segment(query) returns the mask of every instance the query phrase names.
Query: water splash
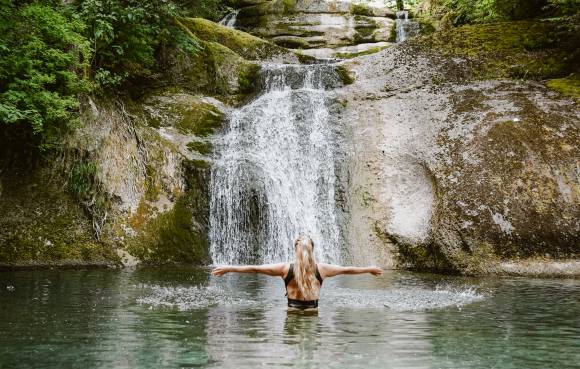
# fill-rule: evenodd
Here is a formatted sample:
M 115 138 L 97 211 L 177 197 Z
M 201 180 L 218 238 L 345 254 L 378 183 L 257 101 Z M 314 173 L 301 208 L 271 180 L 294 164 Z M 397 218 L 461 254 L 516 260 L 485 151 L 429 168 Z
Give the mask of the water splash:
M 234 28 L 237 20 L 237 16 L 239 12 L 239 10 L 235 10 L 227 14 L 224 18 L 219 21 L 219 24 L 230 28 Z
M 455 289 L 437 288 L 433 290 L 418 288 L 392 289 L 382 290 L 366 290 L 342 288 L 329 290 L 324 292 L 321 298 L 321 305 L 324 306 L 358 308 L 387 308 L 393 311 L 422 311 L 436 309 L 441 309 L 451 307 L 459 307 L 484 299 L 485 295 L 481 294 L 472 288 L 466 287 L 467 288 Z
M 243 297 L 233 295 L 230 290 L 224 289 L 219 286 L 194 286 L 190 287 L 176 286 L 163 286 L 142 284 L 136 287 L 147 291 L 146 295 L 137 299 L 138 304 L 148 306 L 152 308 L 175 308 L 181 311 L 200 309 L 218 305 L 229 306 L 242 306 L 255 304 L 256 303 Z
M 371 290 L 335 287 L 331 289 L 324 290 L 320 300 L 320 310 L 333 310 L 338 308 L 371 309 L 386 309 L 396 312 L 413 312 L 464 306 L 484 299 L 485 295 L 469 287 L 465 287 L 456 289 L 446 288 L 427 289 L 414 287 L 379 290 Z M 137 303 L 157 309 L 172 308 L 182 311 L 199 309 L 217 306 L 256 308 L 272 307 L 286 302 L 281 300 L 266 300 L 256 301 L 246 293 L 215 285 L 186 287 L 180 286 L 162 286 L 145 284 L 137 287 L 146 291 L 146 295 L 137 299 Z
M 315 250 L 318 261 L 339 262 L 340 254 L 335 198 L 335 141 L 330 124 L 329 106 L 332 100 L 332 88 L 340 86 L 341 81 L 334 67 L 329 65 L 264 65 L 262 73 L 263 94 L 231 115 L 228 128 L 221 140 L 216 143 L 217 160 L 212 168 L 211 181 L 210 226 L 211 254 L 214 264 L 289 261 L 293 256 L 293 240 L 302 232 L 310 234 L 316 245 Z

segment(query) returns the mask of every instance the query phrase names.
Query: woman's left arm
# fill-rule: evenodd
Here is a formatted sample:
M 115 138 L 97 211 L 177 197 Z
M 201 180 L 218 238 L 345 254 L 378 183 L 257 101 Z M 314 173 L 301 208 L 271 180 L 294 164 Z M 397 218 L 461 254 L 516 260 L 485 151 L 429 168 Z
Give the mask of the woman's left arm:
M 254 265 L 242 266 L 228 266 L 230 265 L 216 267 L 211 273 L 212 275 L 217 276 L 221 276 L 227 273 L 235 272 L 236 273 L 246 273 L 263 274 L 271 276 L 278 276 L 283 277 L 286 271 L 287 263 L 279 263 L 275 264 Z

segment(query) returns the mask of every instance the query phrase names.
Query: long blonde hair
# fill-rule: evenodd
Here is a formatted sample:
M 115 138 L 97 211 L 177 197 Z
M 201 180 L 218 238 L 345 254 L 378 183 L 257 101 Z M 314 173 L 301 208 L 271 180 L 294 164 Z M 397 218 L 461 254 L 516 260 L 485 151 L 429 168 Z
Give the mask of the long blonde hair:
M 316 262 L 313 250 L 314 244 L 310 237 L 306 235 L 300 235 L 295 242 L 294 278 L 298 288 L 304 299 L 309 300 L 314 300 L 318 299 L 319 295 L 318 281 L 315 274 L 316 272 Z

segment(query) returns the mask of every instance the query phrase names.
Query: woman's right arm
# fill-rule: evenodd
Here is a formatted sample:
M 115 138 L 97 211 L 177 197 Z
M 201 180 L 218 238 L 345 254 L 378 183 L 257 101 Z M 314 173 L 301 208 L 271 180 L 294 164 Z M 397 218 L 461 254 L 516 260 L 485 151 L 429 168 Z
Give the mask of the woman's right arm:
M 319 264 L 323 278 L 329 277 L 333 277 L 339 275 L 346 275 L 367 274 L 371 274 L 375 276 L 381 275 L 383 273 L 382 269 L 374 266 L 368 267 L 362 267 L 340 266 L 328 264 L 323 264 Z

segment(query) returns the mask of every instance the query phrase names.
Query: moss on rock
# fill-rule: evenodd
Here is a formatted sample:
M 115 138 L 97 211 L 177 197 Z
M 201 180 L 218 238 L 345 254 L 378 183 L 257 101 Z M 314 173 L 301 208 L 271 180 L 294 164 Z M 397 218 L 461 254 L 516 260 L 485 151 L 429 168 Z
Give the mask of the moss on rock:
M 376 46 L 378 47 L 374 47 L 361 51 L 357 52 L 345 53 L 337 53 L 336 52 L 335 57 L 343 59 L 349 59 L 361 56 L 373 54 L 381 51 L 391 46 Z
M 208 173 L 207 166 L 200 167 L 196 161 L 184 161 L 187 183 L 186 191 L 178 196 L 173 206 L 170 210 L 157 214 L 150 209 L 146 203 L 142 203 L 140 207 L 144 215 L 135 214 L 133 224 L 136 228 L 138 234 L 127 242 L 127 248 L 130 253 L 136 256 L 146 263 L 184 262 L 189 263 L 203 264 L 209 262 L 208 220 L 209 216 Z
M 260 77 L 260 66 L 256 64 L 245 64 L 238 69 L 238 92 L 242 94 L 249 94 L 257 92 L 258 81 Z
M 114 248 L 109 244 L 96 239 L 90 218 L 87 214 L 66 191 L 65 181 L 50 173 L 48 169 L 29 168 L 27 173 L 13 177 L 6 174 L 2 176 L 3 190 L 0 199 L 0 264 L 9 265 L 116 265 L 120 262 Z
M 573 99 L 578 103 L 580 103 L 580 78 L 578 74 L 573 74 L 565 78 L 553 79 L 546 82 L 547 87 L 565 96 L 569 97 Z
M 432 169 L 436 179 L 437 203 L 433 218 L 432 234 L 429 243 L 436 248 L 422 247 L 429 254 L 439 252 L 444 254 L 454 270 L 469 274 L 488 272 L 501 261 L 543 256 L 566 259 L 577 256 L 579 240 L 577 230 L 580 193 L 574 178 L 578 152 L 572 148 L 580 136 L 573 123 L 575 117 L 573 104 L 543 104 L 536 94 L 546 93 L 539 85 L 526 85 L 524 92 L 508 81 L 474 89 L 464 89 L 452 96 L 450 106 L 456 114 L 450 120 L 453 133 L 440 132 L 438 147 L 444 148 L 444 153 Z M 469 129 L 468 138 L 455 136 L 460 129 Z M 494 101 L 495 107 L 488 104 L 489 100 Z
M 179 22 L 196 36 L 203 40 L 220 44 L 228 48 L 244 58 L 250 60 L 269 59 L 281 55 L 291 54 L 284 49 L 269 42 L 244 32 L 229 28 L 201 18 L 181 18 Z
M 350 13 L 354 15 L 373 16 L 374 14 L 371 8 L 368 6 L 362 3 L 351 3 L 350 8 Z
M 349 85 L 353 83 L 354 83 L 354 79 L 351 75 L 350 71 L 344 66 L 341 65 L 336 68 L 336 71 L 341 80 L 344 85 Z
M 192 134 L 203 137 L 213 133 L 218 128 L 222 125 L 224 118 L 224 114 L 219 108 L 200 97 L 186 92 L 177 90 L 172 88 L 150 92 L 143 100 L 146 122 L 151 126 L 156 128 L 163 127 L 172 127 L 176 128 L 183 134 Z
M 148 263 L 171 262 L 181 262 L 204 263 L 208 260 L 207 245 L 202 236 L 195 231 L 192 219 L 193 216 L 187 200 L 187 196 L 178 199 L 172 210 L 160 214 L 145 225 L 142 233 L 133 240 L 129 242 L 127 248 L 130 253 L 138 257 L 143 261 Z
M 206 155 L 212 152 L 212 144 L 209 142 L 196 141 L 192 141 L 187 144 L 187 148 L 191 151 L 195 151 L 203 155 Z
M 521 78 L 542 79 L 566 75 L 572 72 L 578 63 L 580 56 L 580 52 L 577 46 L 580 40 L 577 32 L 572 31 L 556 22 L 550 21 L 517 21 L 470 25 L 449 29 L 434 33 L 426 37 L 418 38 L 410 41 L 410 45 L 428 54 L 441 55 L 447 59 L 457 57 L 468 59 L 475 78 L 479 79 L 502 78 Z

